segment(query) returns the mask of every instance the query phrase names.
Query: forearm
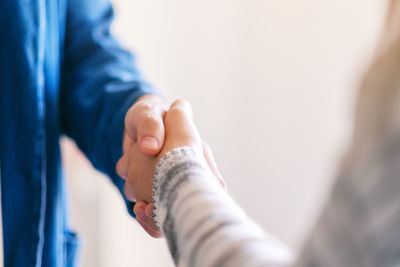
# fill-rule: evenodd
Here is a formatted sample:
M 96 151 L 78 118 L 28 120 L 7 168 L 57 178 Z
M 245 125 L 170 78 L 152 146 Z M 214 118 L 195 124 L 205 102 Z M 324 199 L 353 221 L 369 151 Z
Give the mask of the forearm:
M 265 234 L 255 223 L 251 221 L 232 199 L 224 191 L 209 171 L 204 159 L 193 150 L 189 148 L 180 148 L 168 153 L 161 160 L 157 167 L 155 177 L 153 194 L 155 221 L 166 236 L 171 253 L 176 263 L 184 263 L 189 266 L 286 266 L 291 258 L 287 249 L 281 243 Z

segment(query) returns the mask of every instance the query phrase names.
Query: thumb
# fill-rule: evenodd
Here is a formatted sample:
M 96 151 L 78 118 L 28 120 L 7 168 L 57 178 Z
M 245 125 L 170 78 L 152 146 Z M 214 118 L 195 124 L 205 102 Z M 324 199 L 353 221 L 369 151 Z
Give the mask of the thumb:
M 161 149 L 163 145 L 164 139 L 164 125 L 162 115 L 162 113 L 154 110 L 148 110 L 150 111 L 145 111 L 140 116 L 137 128 L 137 139 L 139 146 L 140 150 L 144 153 L 151 156 L 158 154 Z
M 165 106 L 163 102 L 154 100 L 148 96 L 147 98 L 143 98 L 132 106 L 129 110 L 125 118 L 125 128 L 127 133 L 133 142 L 137 142 L 141 151 L 145 154 L 152 156 L 158 154 L 163 146 L 164 138 L 164 128 L 163 117 L 165 113 Z
M 200 136 L 196 127 L 193 121 L 193 117 L 192 110 L 190 105 L 187 101 L 181 100 L 176 100 L 171 106 L 165 117 L 164 123 L 165 127 L 165 142 L 162 154 L 165 154 L 166 152 L 178 147 L 189 146 L 194 148 L 201 149 L 202 147 L 202 142 Z

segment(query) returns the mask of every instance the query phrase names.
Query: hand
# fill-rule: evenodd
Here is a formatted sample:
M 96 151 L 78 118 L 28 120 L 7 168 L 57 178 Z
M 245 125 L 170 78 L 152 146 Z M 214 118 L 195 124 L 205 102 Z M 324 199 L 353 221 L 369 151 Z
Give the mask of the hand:
M 123 155 L 118 162 L 116 168 L 119 175 L 126 179 L 128 175 L 136 177 L 136 176 L 140 177 L 141 173 L 136 173 L 132 163 L 146 166 L 146 162 L 134 161 L 130 160 L 130 155 L 133 154 L 143 155 L 143 153 L 147 155 L 154 155 L 158 154 L 163 145 L 164 139 L 164 130 L 163 117 L 166 111 L 167 106 L 162 99 L 154 95 L 144 95 L 136 101 L 128 111 L 125 118 L 125 128 L 123 140 Z M 135 198 L 132 191 L 128 190 L 133 187 L 128 184 L 125 185 L 126 193 L 129 199 L 133 201 Z M 162 235 L 155 226 L 151 235 L 155 237 Z M 143 179 L 143 181 L 153 181 L 150 179 Z M 150 198 L 142 198 L 151 201 L 151 195 Z M 152 186 L 152 182 L 149 185 L 150 189 Z M 148 233 L 150 230 L 145 228 Z M 142 159 L 146 161 L 146 157 Z
M 127 113 L 125 126 L 128 134 L 123 148 L 124 153 L 117 165 L 117 171 L 120 176 L 126 179 L 125 186 L 125 193 L 127 198 L 132 201 L 145 201 L 149 204 L 152 200 L 152 185 L 154 172 L 157 160 L 174 147 L 187 146 L 202 148 L 202 141 L 192 120 L 192 113 L 190 105 L 186 102 L 179 100 L 174 102 L 171 106 L 170 110 L 165 114 L 165 111 L 154 113 L 154 105 L 142 104 L 140 99 Z M 159 142 L 163 144 L 161 151 L 158 146 Z M 164 132 L 168 137 L 164 143 Z M 139 141 L 145 139 L 143 144 Z M 161 118 L 165 115 L 164 121 Z M 156 154 L 156 157 L 151 157 Z
M 134 211 L 136 215 L 136 219 L 145 231 L 151 236 L 155 238 L 159 238 L 163 235 L 155 224 L 153 220 L 153 203 L 148 204 L 148 202 L 140 201 L 135 204 Z M 203 142 L 203 152 L 206 160 L 212 172 L 223 188 L 227 191 L 226 185 L 219 171 L 213 156 L 212 152 L 207 143 Z
M 226 190 L 226 185 L 219 171 L 213 156 L 211 149 L 207 143 L 203 141 L 194 123 L 192 109 L 189 103 L 184 100 L 176 100 L 171 106 L 164 119 L 165 135 L 165 140 L 164 145 L 157 157 L 157 162 L 168 152 L 176 148 L 184 146 L 188 146 L 198 150 L 203 154 L 210 169 L 223 188 Z
M 149 181 L 131 181 L 128 175 L 129 187 L 127 191 L 133 190 L 133 195 L 136 195 L 143 193 L 141 191 L 149 187 L 150 181 L 152 186 L 154 170 L 150 170 L 151 168 L 155 168 L 156 162 L 169 151 L 175 148 L 185 146 L 189 146 L 202 152 L 211 170 L 222 186 L 226 189 L 226 187 L 221 175 L 215 163 L 211 150 L 207 144 L 203 142 L 193 122 L 192 115 L 192 111 L 190 106 L 186 101 L 178 100 L 172 104 L 170 109 L 165 116 L 165 130 L 166 136 L 163 148 L 158 156 L 152 158 L 142 155 L 135 154 L 138 158 L 139 161 L 143 161 L 143 157 L 147 157 L 148 163 L 146 166 L 136 166 L 141 169 L 140 172 L 146 180 L 149 179 Z M 160 237 L 161 233 L 154 224 L 152 214 L 152 204 L 148 201 L 140 201 L 135 205 L 134 210 L 138 222 L 148 234 L 154 237 Z
M 165 129 L 164 128 L 163 117 L 167 109 L 167 106 L 161 98 L 155 95 L 144 95 L 136 101 L 128 111 L 125 118 L 125 129 L 123 141 L 123 155 L 118 162 L 116 168 L 119 175 L 125 179 L 129 176 L 134 177 L 138 179 L 142 174 L 137 171 L 136 165 L 141 165 L 145 166 L 147 163 L 141 161 L 146 161 L 145 157 L 134 160 L 131 159 L 131 155 L 157 155 L 163 146 Z M 135 198 L 130 190 L 126 190 L 126 192 L 128 199 L 135 201 Z M 139 200 L 151 200 L 151 195 Z M 130 185 L 124 188 L 129 189 Z

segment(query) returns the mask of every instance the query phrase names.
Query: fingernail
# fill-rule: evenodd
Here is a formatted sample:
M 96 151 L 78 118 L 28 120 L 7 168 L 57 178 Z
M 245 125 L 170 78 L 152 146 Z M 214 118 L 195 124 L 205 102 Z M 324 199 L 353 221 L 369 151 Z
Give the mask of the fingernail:
M 141 142 L 142 146 L 148 149 L 158 149 L 158 143 L 157 139 L 149 136 L 144 136 L 146 137 L 142 137 Z

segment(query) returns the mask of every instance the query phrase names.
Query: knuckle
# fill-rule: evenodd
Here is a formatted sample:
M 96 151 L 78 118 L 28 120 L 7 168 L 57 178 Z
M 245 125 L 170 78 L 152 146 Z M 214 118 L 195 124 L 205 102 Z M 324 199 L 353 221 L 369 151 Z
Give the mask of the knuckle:
M 137 119 L 141 117 L 143 113 L 144 114 L 149 113 L 149 111 L 154 110 L 155 107 L 154 104 L 147 102 L 143 101 L 133 105 L 128 111 L 125 117 L 125 126 L 130 126 L 133 121 L 137 121 Z
M 130 188 L 128 187 L 132 186 L 127 183 L 125 183 L 124 190 L 124 194 L 128 200 L 132 201 L 136 201 L 136 199 L 133 193 L 133 190 Z
M 145 111 L 152 110 L 154 108 L 154 104 L 151 103 L 146 101 L 144 101 L 139 103 L 138 104 L 138 109 L 142 110 L 140 111 Z
M 155 114 L 154 114 L 150 112 L 145 112 L 147 113 L 144 113 L 141 119 L 142 125 L 146 127 L 155 128 L 156 128 L 160 126 L 160 122 Z
M 125 178 L 126 178 L 125 176 L 125 172 L 123 164 L 121 160 L 120 159 L 117 163 L 116 167 L 116 171 L 119 176 Z

